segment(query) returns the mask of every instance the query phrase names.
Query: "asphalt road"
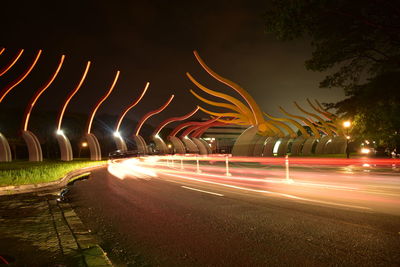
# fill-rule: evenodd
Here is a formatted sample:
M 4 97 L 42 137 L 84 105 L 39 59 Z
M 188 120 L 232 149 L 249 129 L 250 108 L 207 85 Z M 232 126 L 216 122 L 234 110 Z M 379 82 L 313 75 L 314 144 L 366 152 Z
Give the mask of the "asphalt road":
M 173 176 L 168 173 L 156 173 L 158 175 L 134 174 L 117 177 L 116 170 L 110 172 L 105 168 L 92 173 L 88 180 L 75 183 L 71 188 L 70 197 L 74 208 L 87 227 L 102 239 L 102 245 L 116 266 L 293 266 L 400 266 L 400 217 L 392 206 L 390 209 L 366 208 L 366 200 L 359 205 L 334 205 L 333 200 L 314 202 L 285 196 L 280 188 L 275 188 L 268 182 L 264 187 L 282 194 L 271 194 L 255 190 L 254 182 L 248 190 Z M 389 207 L 398 197 L 397 192 L 390 192 Z M 336 189 L 331 189 L 340 204 L 342 194 Z M 305 193 L 293 189 L 289 194 Z M 323 188 L 324 195 L 328 195 L 329 189 Z M 337 177 L 338 173 L 332 172 L 332 178 Z M 301 170 L 297 170 L 297 175 L 301 178 Z M 319 188 L 313 189 L 318 192 Z

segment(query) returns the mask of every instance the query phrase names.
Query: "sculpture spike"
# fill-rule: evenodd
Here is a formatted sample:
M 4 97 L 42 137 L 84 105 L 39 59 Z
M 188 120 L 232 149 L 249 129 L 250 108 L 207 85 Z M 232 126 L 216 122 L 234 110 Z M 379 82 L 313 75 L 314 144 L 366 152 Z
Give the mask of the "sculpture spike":
M 322 128 L 324 128 L 327 135 L 331 137 L 333 137 L 333 132 L 330 128 L 328 124 L 326 124 L 324 120 L 319 116 L 313 113 L 309 112 L 305 110 L 301 107 L 300 106 L 296 101 L 293 101 L 294 105 L 302 112 L 308 115 L 317 119 L 322 125 L 321 129 Z
M 320 138 L 321 136 L 319 132 L 315 127 L 309 120 L 304 117 L 291 114 L 286 111 L 281 107 L 278 108 L 286 115 L 290 117 L 296 118 L 300 120 L 309 126 L 311 130 L 316 138 Z

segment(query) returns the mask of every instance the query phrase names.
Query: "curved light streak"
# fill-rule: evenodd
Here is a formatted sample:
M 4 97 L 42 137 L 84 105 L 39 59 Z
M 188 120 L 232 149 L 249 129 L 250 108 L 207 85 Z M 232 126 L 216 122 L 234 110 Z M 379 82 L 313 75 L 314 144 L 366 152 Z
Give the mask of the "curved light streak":
M 71 100 L 72 98 L 78 91 L 81 87 L 86 77 L 90 67 L 91 62 L 89 61 L 88 61 L 84 72 L 79 82 L 75 88 L 68 96 L 59 113 L 58 118 L 57 130 L 60 131 L 61 129 L 62 120 L 67 106 Z
M 333 132 L 330 128 L 321 117 L 316 114 L 309 112 L 305 110 L 301 107 L 300 106 L 295 100 L 294 102 L 295 106 L 302 112 L 308 115 L 317 119 L 322 125 L 321 125 L 323 129 L 325 129 L 326 134 L 331 137 L 333 137 Z
M 111 86 L 108 91 L 98 102 L 95 106 L 92 112 L 88 121 L 87 132 L 87 134 L 90 134 L 93 120 L 96 113 L 101 104 L 106 100 L 113 90 L 116 84 L 120 74 L 120 71 L 117 71 L 116 75 Z
M 50 86 L 57 76 L 63 64 L 66 55 L 62 55 L 60 61 L 56 70 L 46 84 L 44 85 L 37 91 L 28 104 L 25 111 L 24 116 L 23 130 L 26 131 L 28 130 L 28 125 L 31 112 L 35 104 L 39 98 L 49 86 Z
M 24 51 L 24 49 L 21 49 L 17 55 L 2 69 L 0 71 L 0 76 L 4 75 L 7 71 L 13 67 L 13 66 L 19 59 L 23 53 Z
M 39 50 L 31 65 L 29 67 L 22 75 L 15 80 L 13 81 L 4 88 L 0 93 L 0 103 L 2 102 L 5 97 L 10 91 L 24 80 L 29 74 L 32 70 L 36 64 L 42 52 L 42 50 Z
M 141 120 L 138 124 L 135 130 L 135 135 L 138 136 L 141 129 L 145 121 L 149 119 L 152 116 L 157 114 L 161 112 L 170 104 L 174 97 L 174 95 L 171 95 L 171 96 L 166 103 L 157 109 L 150 112 L 149 112 L 143 116 Z
M 240 86 L 237 84 L 219 75 L 206 65 L 206 64 L 199 55 L 197 51 L 193 51 L 194 54 L 197 60 L 204 70 L 209 73 L 212 77 L 230 87 L 233 89 L 243 97 L 251 109 L 257 125 L 263 124 L 264 120 L 264 119 L 261 111 L 258 105 L 254 100 L 251 95 Z
M 5 50 L 5 48 L 4 47 L 0 49 L 0 56 Z
M 199 109 L 198 105 L 194 110 L 180 117 L 173 117 L 165 120 L 159 124 L 159 125 L 154 131 L 152 135 L 155 136 L 157 136 L 164 127 L 169 124 L 173 122 L 185 120 L 189 118 L 195 114 Z
M 278 108 L 286 115 L 290 117 L 296 118 L 302 121 L 309 126 L 311 130 L 314 134 L 316 138 L 320 138 L 321 136 L 319 132 L 316 128 L 308 119 L 304 117 L 291 114 L 286 111 L 281 107 Z
M 122 121 L 129 110 L 130 110 L 138 104 L 144 96 L 147 91 L 148 88 L 150 84 L 151 83 L 147 82 L 140 96 L 135 100 L 132 103 L 120 116 L 118 120 L 115 128 L 115 132 L 118 133 L 119 131 L 120 126 L 122 122 Z
M 213 127 L 217 126 L 221 126 L 228 125 L 227 123 L 219 122 L 220 121 L 216 121 L 214 122 L 207 124 L 209 125 L 202 126 L 194 131 L 191 135 L 191 137 L 198 138 L 206 131 L 210 128 Z
M 310 137 L 309 133 L 306 130 L 301 124 L 294 120 L 289 118 L 282 118 L 274 117 L 269 114 L 265 112 L 264 111 L 264 115 L 268 117 L 270 119 L 276 121 L 290 122 L 291 123 L 299 129 L 303 136 L 308 137 Z
M 168 136 L 168 138 L 173 137 L 175 137 L 179 131 L 180 131 L 185 128 L 190 126 L 194 124 L 192 123 L 198 123 L 200 122 L 190 121 L 188 122 L 186 122 L 179 125 L 173 129 L 173 130 Z M 213 118 L 210 120 L 215 121 L 220 118 L 218 116 L 217 118 Z M 210 121 L 209 119 L 208 122 Z
M 190 127 L 188 128 L 184 131 L 182 133 L 180 136 L 182 138 L 186 137 L 187 136 L 192 132 L 202 126 L 205 126 L 218 120 L 219 118 L 218 116 L 217 118 L 213 118 L 207 121 L 201 122 L 197 122 L 193 121 L 189 126 L 193 125 L 192 126 L 194 127 Z

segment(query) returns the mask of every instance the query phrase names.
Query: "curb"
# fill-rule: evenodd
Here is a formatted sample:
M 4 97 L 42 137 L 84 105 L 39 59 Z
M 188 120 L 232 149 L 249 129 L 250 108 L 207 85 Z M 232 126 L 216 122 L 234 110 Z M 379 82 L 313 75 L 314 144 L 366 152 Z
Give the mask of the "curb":
M 88 231 L 69 203 L 61 203 L 63 202 L 57 204 L 61 211 L 63 217 L 68 226 L 73 237 L 74 238 L 78 248 L 79 255 L 84 261 L 80 263 L 88 267 L 113 266 L 105 251 L 98 244 L 97 239 L 93 237 L 93 236 L 89 229 Z
M 100 165 L 92 166 L 83 168 L 69 172 L 68 174 L 61 178 L 57 180 L 50 182 L 34 184 L 30 184 L 13 186 L 6 186 L 0 187 L 0 196 L 4 195 L 8 195 L 28 193 L 41 191 L 48 190 L 54 190 L 58 189 L 67 185 L 69 181 L 75 177 L 88 172 L 108 166 L 106 164 L 102 164 Z

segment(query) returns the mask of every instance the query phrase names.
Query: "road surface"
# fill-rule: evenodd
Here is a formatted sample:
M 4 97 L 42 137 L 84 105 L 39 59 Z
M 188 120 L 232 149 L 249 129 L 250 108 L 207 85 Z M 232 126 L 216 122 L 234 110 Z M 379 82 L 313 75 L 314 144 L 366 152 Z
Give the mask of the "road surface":
M 367 170 L 340 168 L 328 169 L 320 168 L 292 168 L 289 181 L 284 168 L 263 168 L 242 167 L 229 169 L 229 175 L 224 174 L 225 169 L 220 166 L 200 166 L 202 173 L 196 173 L 197 165 L 154 163 L 126 161 L 112 164 L 107 168 L 93 172 L 88 180 L 76 182 L 71 188 L 70 198 L 73 206 L 85 224 L 101 238 L 103 247 L 117 266 L 278 266 L 286 265 L 309 266 L 343 265 L 348 266 L 400 266 L 400 180 L 398 170 Z

